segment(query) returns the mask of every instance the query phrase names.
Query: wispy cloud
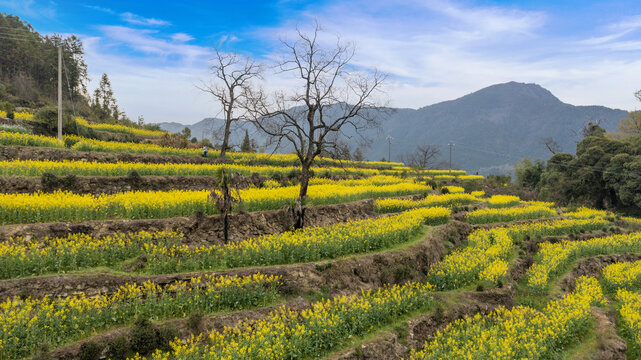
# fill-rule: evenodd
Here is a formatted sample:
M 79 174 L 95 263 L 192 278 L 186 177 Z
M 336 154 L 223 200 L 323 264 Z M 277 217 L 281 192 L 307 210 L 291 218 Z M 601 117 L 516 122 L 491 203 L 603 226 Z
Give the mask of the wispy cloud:
M 48 18 L 52 18 L 56 16 L 56 4 L 53 2 L 48 2 L 45 4 L 36 3 L 36 0 L 22 0 L 18 1 L 14 0 L 0 0 L 0 6 L 11 10 L 17 13 L 31 17 L 38 18 L 43 17 Z
M 184 42 L 192 38 L 186 34 L 175 34 L 170 37 L 172 41 L 162 38 L 160 34 L 155 30 L 139 29 L 121 26 L 101 26 L 99 28 L 104 35 L 104 39 L 107 44 L 125 46 L 131 49 L 144 54 L 164 57 L 175 56 L 182 62 L 193 62 L 207 57 L 211 55 L 211 50 L 205 47 L 201 46 L 186 44 Z
M 85 4 L 83 6 L 87 8 L 102 12 L 110 14 L 114 14 L 115 12 L 111 9 L 95 5 L 91 5 Z
M 167 26 L 172 24 L 168 21 L 152 18 L 147 18 L 134 14 L 130 12 L 126 12 L 121 14 L 121 19 L 126 22 L 132 24 L 148 26 Z
M 305 31 L 317 20 L 326 28 L 320 40 L 329 47 L 335 44 L 337 33 L 343 40 L 355 43 L 358 50 L 353 62 L 356 67 L 365 71 L 376 68 L 390 74 L 386 90 L 393 106 L 415 108 L 459 97 L 489 85 L 501 82 L 516 81 L 541 84 L 566 102 L 579 105 L 599 104 L 632 110 L 637 104 L 631 94 L 640 86 L 635 79 L 641 78 L 641 45 L 636 34 L 641 30 L 641 16 L 629 16 L 616 19 L 602 27 L 584 32 L 581 38 L 569 33 L 556 33 L 548 28 L 554 23 L 553 14 L 540 11 L 525 11 L 516 7 L 480 6 L 472 3 L 441 0 L 409 0 L 401 4 L 383 0 L 356 0 L 349 2 L 335 1 L 308 8 L 276 26 L 251 28 L 209 35 L 207 39 L 217 46 L 224 46 L 232 50 L 248 40 L 260 45 L 252 49 L 257 57 L 267 62 L 280 57 L 279 39 L 293 39 L 297 25 Z M 109 73 L 118 97 L 129 115 L 144 114 L 148 121 L 175 120 L 187 124 L 217 113 L 212 101 L 198 91 L 194 85 L 207 78 L 208 61 L 212 56 L 212 48 L 203 45 L 202 33 L 195 37 L 187 33 L 161 31 L 160 25 L 142 21 L 135 25 L 146 25 L 146 29 L 129 26 L 101 26 L 99 36 L 86 46 L 92 78 L 103 72 Z M 266 85 L 274 88 L 292 86 L 289 81 L 267 73 Z
M 171 39 L 177 42 L 186 42 L 190 41 L 194 39 L 193 37 L 187 34 L 183 33 L 176 33 L 171 36 Z

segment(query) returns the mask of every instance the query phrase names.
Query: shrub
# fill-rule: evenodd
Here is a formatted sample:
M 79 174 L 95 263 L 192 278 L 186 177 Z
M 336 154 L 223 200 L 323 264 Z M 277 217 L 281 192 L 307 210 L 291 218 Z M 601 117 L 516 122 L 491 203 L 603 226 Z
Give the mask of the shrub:
M 82 344 L 80 348 L 79 359 L 82 360 L 98 360 L 104 347 L 95 342 L 90 341 Z
M 131 332 L 131 338 L 130 340 L 131 350 L 136 353 L 143 355 L 149 354 L 158 348 L 160 338 L 158 329 L 146 318 L 137 319 Z
M 129 352 L 129 341 L 126 336 L 122 335 L 115 338 L 109 342 L 108 347 L 108 357 L 114 360 L 126 359 Z
M 202 331 L 203 314 L 199 312 L 195 312 L 197 313 L 193 313 L 188 317 L 187 322 L 187 326 L 189 330 L 193 333 L 198 333 Z
M 170 343 L 180 336 L 180 332 L 172 325 L 166 325 L 162 327 L 157 331 L 157 339 L 156 348 L 165 351 L 171 350 Z
M 46 106 L 39 109 L 34 116 L 34 120 L 44 123 L 49 131 L 57 131 L 58 125 L 58 111 L 56 107 L 52 106 Z M 69 113 L 63 111 L 62 126 L 63 133 L 77 133 L 78 129 L 76 122 Z

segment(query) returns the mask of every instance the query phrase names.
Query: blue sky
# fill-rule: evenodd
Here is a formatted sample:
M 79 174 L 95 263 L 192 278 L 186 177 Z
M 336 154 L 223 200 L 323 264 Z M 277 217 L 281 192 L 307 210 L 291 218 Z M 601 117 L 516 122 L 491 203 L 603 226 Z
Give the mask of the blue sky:
M 629 110 L 641 108 L 632 93 L 641 88 L 641 1 L 450 1 L 446 0 L 400 1 L 361 0 L 347 1 L 182 1 L 136 1 L 0 0 L 0 11 L 18 15 L 44 34 L 52 33 L 75 34 L 83 39 L 91 79 L 90 90 L 104 71 L 109 75 L 120 105 L 132 119 L 142 114 L 148 122 L 174 121 L 189 124 L 219 113 L 216 103 L 195 87 L 208 79 L 208 63 L 214 48 L 243 53 L 268 63 L 280 54 L 279 39 L 291 37 L 297 25 L 303 30 L 318 20 L 325 30 L 323 40 L 330 44 L 336 35 L 357 45 L 357 52 L 354 63 L 364 70 L 376 68 L 390 74 L 385 90 L 391 106 L 416 108 L 459 97 L 494 83 L 513 81 L 541 84 L 565 102 L 577 105 L 602 105 Z M 263 85 L 270 89 L 288 87 L 288 81 L 268 73 Z

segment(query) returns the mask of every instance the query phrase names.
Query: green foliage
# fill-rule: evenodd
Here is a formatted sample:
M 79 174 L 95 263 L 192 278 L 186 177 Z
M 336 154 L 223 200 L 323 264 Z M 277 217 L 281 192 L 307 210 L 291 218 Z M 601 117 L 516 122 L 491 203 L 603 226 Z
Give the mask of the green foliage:
M 6 101 L 0 101 L 0 110 L 7 112 L 9 114 L 13 113 L 14 112 L 14 108 L 12 104 Z
M 130 347 L 128 338 L 124 335 L 120 335 L 109 342 L 108 347 L 108 354 L 109 358 L 116 360 L 122 360 L 126 359 Z
M 103 346 L 93 341 L 89 341 L 82 344 L 80 348 L 79 359 L 82 360 L 97 360 L 99 359 L 103 349 Z
M 22 126 L 18 125 L 17 125 L 0 124 L 0 131 L 11 132 L 26 134 L 30 134 L 33 132 L 32 131 Z
M 159 332 L 148 319 L 144 318 L 137 319 L 131 332 L 130 344 L 132 351 L 144 355 L 149 354 L 157 348 L 160 341 L 160 336 Z
M 248 133 L 248 132 L 246 129 L 244 138 L 240 148 L 241 152 L 253 152 L 254 150 L 252 148 L 250 139 Z
M 87 79 L 87 66 L 84 59 L 83 43 L 74 35 L 64 38 L 58 34 L 43 36 L 36 32 L 30 24 L 13 15 L 0 13 L 0 35 L 6 35 L 0 43 L 0 68 L 1 80 L 0 97 L 20 105 L 38 105 L 55 98 L 57 83 L 51 80 L 57 78 L 58 47 L 62 45 L 66 74 L 69 80 L 71 95 L 68 86 L 63 86 L 63 99 L 69 99 L 70 95 L 77 99 L 85 92 L 84 84 Z
M 545 165 L 542 161 L 538 159 L 533 162 L 528 158 L 526 158 L 517 164 L 516 164 L 514 172 L 515 173 L 516 181 L 517 186 L 528 189 L 535 189 L 540 181 L 541 175 L 544 170 Z
M 511 183 L 511 176 L 509 175 L 497 175 L 491 174 L 486 177 L 486 180 L 489 185 L 493 187 L 504 187 Z
M 46 106 L 41 108 L 36 112 L 34 116 L 34 120 L 43 123 L 50 132 L 57 132 L 58 124 L 58 111 L 57 107 L 53 106 Z M 75 120 L 71 116 L 70 112 L 63 109 L 62 124 L 62 130 L 64 134 L 76 134 L 78 131 L 78 127 Z
M 191 136 L 191 129 L 189 127 L 185 127 L 182 131 L 181 133 L 185 138 L 189 139 Z
M 200 141 L 203 146 L 206 146 L 211 149 L 215 147 L 214 146 L 209 139 L 205 138 L 204 138 Z
M 586 131 L 586 137 L 576 145 L 576 156 L 564 153 L 557 153 L 549 159 L 544 169 L 540 174 L 536 188 L 539 192 L 539 199 L 544 200 L 555 201 L 564 205 L 586 205 L 599 208 L 608 208 L 620 210 L 635 214 L 641 212 L 641 142 L 641 136 L 629 136 L 620 138 L 605 136 L 605 132 L 596 125 L 591 125 Z M 517 184 L 524 188 L 530 188 L 539 170 L 539 164 L 530 164 L 526 158 L 517 167 Z
M 203 324 L 203 314 L 199 312 L 195 312 L 190 315 L 187 319 L 187 327 L 192 333 L 196 334 L 201 332 Z

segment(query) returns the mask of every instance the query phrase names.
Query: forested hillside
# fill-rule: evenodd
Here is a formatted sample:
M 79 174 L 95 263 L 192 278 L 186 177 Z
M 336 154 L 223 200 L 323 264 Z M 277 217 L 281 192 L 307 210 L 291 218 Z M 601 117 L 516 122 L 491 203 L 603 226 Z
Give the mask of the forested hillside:
M 88 74 L 84 56 L 83 43 L 74 35 L 66 37 L 56 34 L 42 36 L 33 27 L 16 16 L 0 13 L 0 88 L 0 99 L 21 106 L 40 106 L 54 102 L 57 94 L 58 47 L 63 46 L 63 60 L 65 71 L 65 79 L 70 83 L 63 87 L 63 97 L 68 100 L 70 95 L 78 99 L 87 94 L 86 83 Z

